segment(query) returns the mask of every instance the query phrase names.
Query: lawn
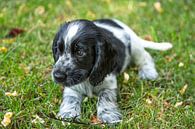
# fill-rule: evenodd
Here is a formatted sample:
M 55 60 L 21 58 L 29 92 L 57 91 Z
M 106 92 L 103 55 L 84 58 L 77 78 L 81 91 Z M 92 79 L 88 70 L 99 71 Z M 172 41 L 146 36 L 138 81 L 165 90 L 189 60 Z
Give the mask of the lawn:
M 195 4 L 193 0 L 160 0 L 161 8 L 154 9 L 155 0 L 146 1 L 136 0 L 72 0 L 46 0 L 0 0 L 0 121 L 3 121 L 4 115 L 8 112 L 12 112 L 11 122 L 5 127 L 0 123 L 0 128 L 52 128 L 56 129 L 65 128 L 101 128 L 103 125 L 88 125 L 90 118 L 96 115 L 96 106 L 97 98 L 86 98 L 82 105 L 82 123 L 71 123 L 65 122 L 55 119 L 55 115 L 58 111 L 62 97 L 62 87 L 54 83 L 51 78 L 51 70 L 54 62 L 51 49 L 52 41 L 56 32 L 60 25 L 69 20 L 83 18 L 87 19 L 108 18 L 116 18 L 126 23 L 142 37 L 151 39 L 155 41 L 168 41 L 173 43 L 173 49 L 163 52 L 148 50 L 154 58 L 159 74 L 159 78 L 154 81 L 146 81 L 138 79 L 137 68 L 130 68 L 124 72 L 129 74 L 130 79 L 125 83 L 123 74 L 118 77 L 118 83 L 120 92 L 119 97 L 119 105 L 123 115 L 123 122 L 117 125 L 104 125 L 107 128 L 118 128 L 122 129 L 129 128 L 177 128 L 190 129 L 195 128 L 195 47 L 195 12 Z M 9 32 L 11 28 L 19 28 L 25 31 L 16 37 L 5 41 L 5 37 Z M 15 92 L 17 93 L 10 96 L 7 92 Z

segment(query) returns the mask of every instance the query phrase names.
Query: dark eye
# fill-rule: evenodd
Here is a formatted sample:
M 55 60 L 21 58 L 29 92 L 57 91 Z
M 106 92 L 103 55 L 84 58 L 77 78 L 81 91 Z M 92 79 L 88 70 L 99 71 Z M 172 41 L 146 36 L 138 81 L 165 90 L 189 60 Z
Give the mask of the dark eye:
M 78 49 L 80 50 L 77 50 L 75 54 L 77 55 L 75 56 L 81 57 L 85 56 L 85 51 L 84 53 L 83 49 Z

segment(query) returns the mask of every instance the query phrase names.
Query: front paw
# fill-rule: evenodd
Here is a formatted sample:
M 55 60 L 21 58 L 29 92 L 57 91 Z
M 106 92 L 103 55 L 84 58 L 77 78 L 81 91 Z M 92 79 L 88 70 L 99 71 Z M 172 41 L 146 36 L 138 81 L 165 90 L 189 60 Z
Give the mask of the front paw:
M 117 123 L 121 122 L 122 120 L 122 114 L 117 110 L 119 109 L 105 109 L 107 108 L 104 109 L 100 112 L 98 112 L 98 119 L 102 120 L 101 121 L 101 122 L 110 124 Z
M 69 119 L 73 118 L 76 119 L 74 118 L 79 119 L 80 117 L 80 112 L 75 111 L 77 110 L 74 110 L 70 111 L 59 111 L 57 115 L 57 117 L 64 119 Z
M 81 108 L 80 109 L 81 100 L 75 97 L 71 96 L 67 96 L 65 97 L 64 98 L 62 104 L 61 104 L 59 113 L 57 115 L 58 117 L 66 119 L 67 118 L 80 118 Z

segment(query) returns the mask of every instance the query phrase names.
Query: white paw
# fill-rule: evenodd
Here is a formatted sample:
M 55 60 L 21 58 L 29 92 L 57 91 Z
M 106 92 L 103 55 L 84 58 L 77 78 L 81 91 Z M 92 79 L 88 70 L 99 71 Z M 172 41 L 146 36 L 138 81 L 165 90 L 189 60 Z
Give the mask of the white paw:
M 81 109 L 80 107 L 81 101 L 79 97 L 79 99 L 75 97 L 71 96 L 68 96 L 64 97 L 62 104 L 61 104 L 59 113 L 57 115 L 58 117 L 63 118 L 80 118 Z
M 139 76 L 141 79 L 145 79 L 154 80 L 158 77 L 158 74 L 155 68 L 151 67 L 153 68 L 148 67 L 146 68 L 142 68 L 139 72 Z
M 99 119 L 104 123 L 113 124 L 114 123 L 118 123 L 122 121 L 122 114 L 116 109 L 106 109 L 105 107 L 105 109 L 98 113 L 98 119 Z
M 73 111 L 67 111 L 69 112 L 63 111 L 65 112 L 61 111 L 57 114 L 57 117 L 65 119 L 70 118 L 80 118 L 80 113 L 75 110 L 71 110 Z

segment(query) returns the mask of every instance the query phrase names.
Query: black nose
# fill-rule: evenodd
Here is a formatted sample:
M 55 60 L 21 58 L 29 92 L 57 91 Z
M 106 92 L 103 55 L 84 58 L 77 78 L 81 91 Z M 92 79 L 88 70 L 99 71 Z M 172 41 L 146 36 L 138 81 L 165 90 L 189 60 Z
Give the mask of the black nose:
M 53 74 L 54 77 L 57 82 L 64 82 L 67 76 L 65 73 L 59 71 L 55 71 Z

